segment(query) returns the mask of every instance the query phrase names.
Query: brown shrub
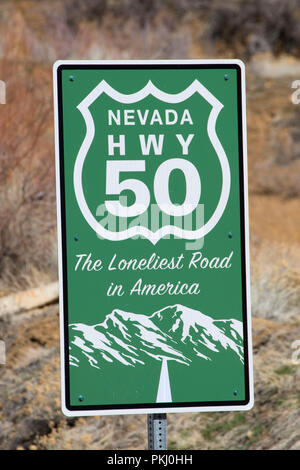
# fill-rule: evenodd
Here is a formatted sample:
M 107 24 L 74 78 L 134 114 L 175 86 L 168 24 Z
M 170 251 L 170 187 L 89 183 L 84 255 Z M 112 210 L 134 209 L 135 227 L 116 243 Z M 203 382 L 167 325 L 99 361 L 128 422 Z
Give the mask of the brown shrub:
M 36 269 L 49 271 L 54 269 L 55 263 L 53 259 L 53 243 L 55 234 L 54 173 L 54 162 L 52 132 L 52 109 L 51 96 L 44 81 L 45 77 L 44 71 L 33 65 L 29 71 L 26 66 L 18 65 L 8 62 L 2 64 L 0 72 L 6 83 L 6 105 L 1 105 L 0 114 L 0 132 L 2 136 L 2 142 L 0 148 L 0 203 L 1 207 L 0 216 L 0 271 L 3 284 L 12 283 L 12 278 L 29 279 L 31 269 Z
M 249 57 L 258 52 L 267 51 L 272 51 L 275 55 L 284 52 L 289 53 L 299 56 L 300 46 L 299 3 L 295 0 L 288 0 L 284 2 L 280 0 L 266 0 L 262 1 L 258 0 L 231 0 L 225 4 L 222 2 L 213 3 L 211 8 L 210 17 L 210 25 L 208 29 L 208 36 L 211 40 L 222 42 L 224 47 L 230 47 L 237 55 L 241 54 L 249 58 Z
M 279 117 L 275 116 L 271 125 L 269 136 L 270 151 L 268 157 L 262 162 L 256 165 L 257 173 L 257 186 L 259 192 L 267 194 L 277 194 L 284 197 L 296 197 L 300 195 L 300 134 L 299 130 L 300 108 L 294 105 L 288 112 L 281 112 Z

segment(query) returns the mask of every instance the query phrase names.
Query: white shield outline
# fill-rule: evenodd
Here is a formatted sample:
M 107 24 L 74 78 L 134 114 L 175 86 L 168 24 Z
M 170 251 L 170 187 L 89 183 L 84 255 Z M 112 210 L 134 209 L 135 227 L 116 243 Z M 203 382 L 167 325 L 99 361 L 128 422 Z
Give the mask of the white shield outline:
M 138 235 L 145 237 L 155 245 L 160 239 L 167 235 L 175 235 L 176 237 L 188 240 L 194 240 L 202 238 L 210 232 L 216 225 L 220 219 L 226 207 L 230 191 L 230 169 L 228 160 L 225 152 L 217 136 L 215 127 L 217 119 L 223 105 L 213 94 L 196 79 L 184 90 L 177 94 L 172 94 L 166 93 L 157 88 L 150 80 L 144 88 L 133 94 L 123 94 L 114 89 L 104 80 L 103 80 L 85 97 L 77 107 L 81 113 L 85 121 L 86 127 L 86 135 L 78 153 L 74 167 L 74 173 L 73 177 L 74 187 L 77 202 L 82 213 L 87 222 L 96 233 L 101 237 L 113 241 L 119 241 L 128 239 Z M 222 174 L 222 187 L 220 197 L 216 209 L 210 218 L 203 226 L 196 230 L 187 230 L 174 226 L 168 225 L 161 228 L 154 232 L 143 226 L 131 227 L 120 232 L 113 232 L 103 227 L 95 218 L 87 205 L 82 186 L 82 174 L 84 162 L 94 138 L 95 132 L 95 127 L 93 117 L 88 107 L 104 92 L 115 101 L 125 104 L 132 104 L 140 101 L 151 95 L 158 99 L 167 103 L 179 103 L 184 101 L 191 97 L 194 93 L 199 93 L 212 107 L 207 124 L 207 130 L 209 138 L 218 157 L 221 166 Z

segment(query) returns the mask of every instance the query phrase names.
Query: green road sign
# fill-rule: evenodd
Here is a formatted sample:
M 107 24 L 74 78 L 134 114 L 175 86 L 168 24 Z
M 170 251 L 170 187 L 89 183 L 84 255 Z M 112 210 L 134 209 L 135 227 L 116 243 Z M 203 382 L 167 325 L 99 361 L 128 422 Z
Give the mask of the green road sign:
M 241 61 L 137 61 L 57 62 L 54 67 L 56 146 L 60 276 L 62 385 L 63 412 L 69 416 L 108 414 L 235 410 L 249 409 L 253 405 L 250 320 L 245 100 L 244 67 Z

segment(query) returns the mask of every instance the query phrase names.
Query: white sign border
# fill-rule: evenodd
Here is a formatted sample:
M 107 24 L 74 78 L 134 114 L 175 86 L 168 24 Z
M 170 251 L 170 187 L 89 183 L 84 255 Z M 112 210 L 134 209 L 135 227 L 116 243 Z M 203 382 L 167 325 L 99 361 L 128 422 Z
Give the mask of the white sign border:
M 116 241 L 126 240 L 137 235 L 143 236 L 155 245 L 161 238 L 171 234 L 187 240 L 193 240 L 202 238 L 210 232 L 216 225 L 220 219 L 226 207 L 230 191 L 230 169 L 228 160 L 222 145 L 217 136 L 215 127 L 218 116 L 224 105 L 214 96 L 196 79 L 184 90 L 176 94 L 168 94 L 159 89 L 149 80 L 145 87 L 133 94 L 124 94 L 120 93 L 103 80 L 87 95 L 77 107 L 81 113 L 85 121 L 86 127 L 86 135 L 79 150 L 74 167 L 74 188 L 77 201 L 81 211 L 87 222 L 97 235 L 106 239 Z M 120 103 L 135 103 L 151 95 L 161 101 L 168 103 L 181 103 L 196 93 L 203 97 L 212 107 L 208 120 L 207 129 L 209 138 L 218 157 L 222 172 L 222 187 L 220 197 L 215 210 L 209 220 L 201 227 L 197 231 L 183 229 L 175 226 L 165 226 L 154 232 L 143 226 L 135 226 L 119 232 L 113 232 L 105 228 L 99 223 L 91 212 L 85 199 L 82 181 L 82 177 L 83 167 L 86 157 L 94 139 L 95 131 L 94 121 L 89 108 L 103 93 Z
M 62 411 L 66 417 L 113 415 L 138 414 L 167 413 L 200 412 L 239 411 L 250 410 L 254 404 L 253 366 L 252 347 L 251 316 L 250 279 L 249 229 L 248 184 L 247 147 L 246 112 L 245 67 L 243 61 L 236 59 L 218 60 L 104 60 L 88 60 L 74 60 L 56 61 L 53 66 L 54 106 L 55 150 L 56 172 L 56 191 L 57 213 L 58 245 L 58 257 L 60 305 L 60 341 L 61 363 L 61 395 Z M 88 410 L 71 410 L 67 408 L 66 401 L 65 364 L 65 338 L 64 305 L 63 264 L 61 215 L 61 192 L 60 155 L 58 93 L 58 73 L 60 66 L 98 65 L 108 66 L 113 65 L 142 65 L 204 65 L 217 65 L 221 66 L 232 65 L 239 67 L 241 75 L 242 141 L 243 154 L 244 216 L 245 258 L 246 291 L 247 311 L 247 327 L 249 398 L 248 404 L 243 405 L 199 406 L 170 406 L 158 408 L 98 409 Z

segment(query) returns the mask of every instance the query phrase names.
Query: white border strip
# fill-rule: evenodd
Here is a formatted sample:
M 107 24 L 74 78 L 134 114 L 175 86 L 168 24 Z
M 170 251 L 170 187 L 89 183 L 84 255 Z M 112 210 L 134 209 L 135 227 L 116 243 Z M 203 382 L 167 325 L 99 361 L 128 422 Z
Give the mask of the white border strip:
M 63 413 L 67 416 L 71 416 L 65 405 L 65 373 L 64 366 L 65 362 L 64 341 L 64 300 L 63 277 L 62 241 L 61 212 L 61 202 L 60 179 L 60 162 L 59 139 L 59 124 L 58 101 L 58 92 L 57 69 L 57 61 L 53 67 L 53 79 L 54 119 L 55 147 L 56 184 L 56 193 L 57 215 L 57 227 L 58 249 L 58 263 L 59 285 L 59 300 L 60 322 L 60 355 L 61 377 L 61 400 Z
M 247 156 L 246 133 L 246 103 L 245 80 L 245 67 L 242 61 L 237 59 L 233 60 L 160 60 L 150 61 L 140 60 L 118 61 L 86 61 L 82 60 L 74 61 L 70 60 L 62 61 L 56 61 L 53 66 L 54 98 L 55 149 L 56 163 L 56 182 L 57 204 L 59 282 L 60 300 L 60 338 L 61 360 L 61 389 L 62 411 L 67 417 L 109 415 L 165 413 L 202 412 L 237 411 L 243 411 L 250 410 L 254 404 L 253 369 L 252 345 L 251 322 L 250 279 L 249 231 L 248 200 L 248 173 Z M 161 65 L 225 65 L 236 65 L 240 67 L 241 73 L 242 117 L 242 137 L 244 168 L 244 204 L 245 250 L 246 278 L 247 312 L 248 350 L 249 386 L 249 403 L 244 405 L 198 407 L 188 407 L 137 408 L 109 410 L 71 411 L 66 407 L 65 398 L 65 373 L 64 368 L 65 364 L 64 345 L 64 306 L 62 244 L 61 219 L 60 168 L 59 139 L 58 93 L 57 74 L 59 66 L 69 65 L 117 65 Z

